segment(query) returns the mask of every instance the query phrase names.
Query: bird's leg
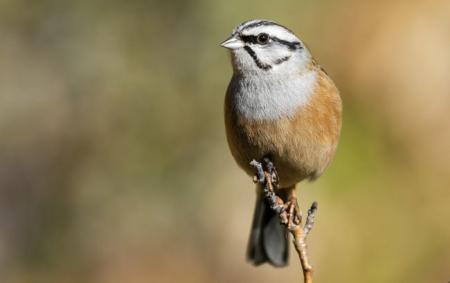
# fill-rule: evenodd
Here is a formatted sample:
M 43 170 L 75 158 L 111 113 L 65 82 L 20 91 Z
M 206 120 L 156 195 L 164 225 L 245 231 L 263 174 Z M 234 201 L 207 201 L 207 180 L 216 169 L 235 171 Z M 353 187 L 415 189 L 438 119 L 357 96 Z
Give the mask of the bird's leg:
M 283 194 L 287 194 L 286 201 L 281 209 L 283 212 L 282 220 L 282 224 L 287 224 L 287 229 L 291 230 L 301 223 L 301 212 L 297 201 L 297 197 L 295 191 L 295 186 L 287 189 L 283 189 Z M 260 170 L 266 171 L 268 181 L 271 185 L 274 196 L 277 189 L 278 191 L 278 175 L 275 167 L 271 161 L 269 157 L 263 157 L 263 165 Z
M 287 192 L 287 200 L 284 205 L 285 211 L 286 209 L 288 216 L 288 220 L 287 227 L 290 231 L 296 228 L 296 226 L 301 224 L 302 218 L 301 211 L 300 211 L 295 190 L 295 187 L 292 187 L 284 190 L 288 191 Z
M 275 167 L 269 157 L 265 157 L 263 158 L 264 164 L 264 166 L 270 178 L 270 182 L 271 182 L 275 189 L 278 189 L 278 174 Z
M 249 164 L 255 168 L 256 174 L 254 177 L 254 182 L 262 185 L 263 189 L 264 195 L 270 206 L 278 215 L 279 213 L 281 223 L 287 225 L 288 221 L 288 214 L 285 208 L 283 199 L 277 195 L 278 187 L 278 176 L 275 168 L 273 164 L 268 157 L 265 157 L 262 164 L 254 160 Z

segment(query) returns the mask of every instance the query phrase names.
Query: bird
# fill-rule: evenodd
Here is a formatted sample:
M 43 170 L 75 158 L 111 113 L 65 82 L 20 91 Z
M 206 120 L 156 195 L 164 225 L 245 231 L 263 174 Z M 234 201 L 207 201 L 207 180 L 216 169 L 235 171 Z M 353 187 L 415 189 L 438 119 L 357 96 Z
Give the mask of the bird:
M 228 146 L 237 164 L 250 176 L 255 176 L 254 168 L 249 164 L 253 160 L 262 160 L 267 157 L 272 161 L 278 173 L 279 188 L 277 192 L 285 202 L 291 205 L 296 198 L 296 188 L 298 183 L 304 180 L 312 181 L 321 176 L 332 160 L 335 154 L 340 135 L 342 120 L 342 103 L 339 92 L 333 81 L 324 69 L 316 61 L 305 44 L 288 28 L 271 20 L 261 19 L 254 19 L 239 24 L 221 45 L 230 51 L 233 73 L 226 92 L 224 105 L 225 127 Z M 288 234 L 287 228 L 281 225 L 278 216 L 269 206 L 264 197 L 262 186 L 257 184 L 257 198 L 247 250 L 247 259 L 254 265 L 268 263 L 276 267 L 282 267 L 288 264 L 289 253 Z

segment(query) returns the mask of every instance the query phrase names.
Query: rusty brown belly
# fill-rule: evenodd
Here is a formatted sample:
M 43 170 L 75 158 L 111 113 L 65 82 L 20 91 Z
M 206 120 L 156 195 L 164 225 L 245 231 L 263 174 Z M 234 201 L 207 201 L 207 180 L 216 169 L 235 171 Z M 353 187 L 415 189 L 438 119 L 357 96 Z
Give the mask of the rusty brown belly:
M 281 186 L 289 186 L 299 182 L 306 178 L 314 178 L 321 174 L 329 162 L 334 151 L 333 145 L 320 143 L 306 131 L 302 131 L 300 127 L 296 127 L 291 120 L 284 119 L 276 122 L 260 122 L 240 121 L 227 127 L 227 133 L 230 149 L 237 163 L 250 175 L 254 174 L 253 170 L 249 165 L 250 161 L 254 159 L 261 161 L 266 155 L 274 162 L 279 174 Z

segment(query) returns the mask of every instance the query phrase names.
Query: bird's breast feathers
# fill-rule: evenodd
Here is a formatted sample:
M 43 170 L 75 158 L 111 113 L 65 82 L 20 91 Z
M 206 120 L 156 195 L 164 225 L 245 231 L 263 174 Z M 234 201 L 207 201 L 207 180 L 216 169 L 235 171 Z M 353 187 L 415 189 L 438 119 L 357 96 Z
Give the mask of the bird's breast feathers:
M 298 108 L 306 105 L 310 99 L 314 92 L 317 84 L 319 73 L 314 70 L 309 70 L 301 74 L 285 75 L 276 74 L 268 75 L 263 78 L 256 76 L 247 76 L 235 75 L 230 84 L 230 90 L 235 108 L 238 114 L 250 120 L 257 120 L 267 121 L 279 119 L 285 117 L 293 117 Z

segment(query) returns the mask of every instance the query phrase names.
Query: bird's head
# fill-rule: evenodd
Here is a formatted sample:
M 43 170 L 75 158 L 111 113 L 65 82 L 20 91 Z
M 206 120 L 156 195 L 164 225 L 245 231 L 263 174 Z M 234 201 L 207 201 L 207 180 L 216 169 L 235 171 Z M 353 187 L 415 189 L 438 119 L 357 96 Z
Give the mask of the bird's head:
M 296 72 L 309 65 L 311 61 L 311 55 L 301 40 L 288 29 L 272 21 L 259 19 L 247 21 L 241 24 L 234 29 L 230 37 L 220 45 L 231 50 L 232 60 L 234 71 L 238 73 L 249 74 L 268 74 L 279 73 L 283 74 L 291 72 Z

